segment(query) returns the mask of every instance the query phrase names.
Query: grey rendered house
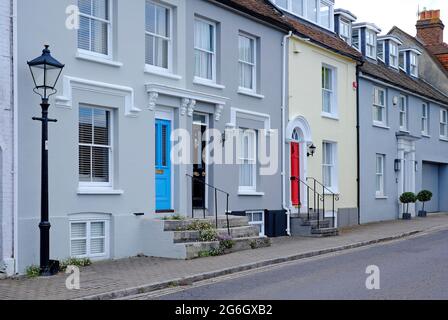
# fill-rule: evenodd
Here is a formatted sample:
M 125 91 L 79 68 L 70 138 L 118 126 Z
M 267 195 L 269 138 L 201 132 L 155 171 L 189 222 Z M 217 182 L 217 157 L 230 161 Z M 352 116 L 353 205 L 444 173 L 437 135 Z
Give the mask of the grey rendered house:
M 14 232 L 13 228 L 14 206 L 14 127 L 14 119 L 13 114 L 14 110 L 13 69 L 12 53 L 14 49 L 13 40 L 13 28 L 12 17 L 13 5 L 12 1 L 2 1 L 0 4 L 0 70 L 3 70 L 0 74 L 0 276 L 14 274 L 14 249 L 13 242 Z
M 18 144 L 16 241 L 15 270 L 21 273 L 28 266 L 39 262 L 40 150 L 40 127 L 30 119 L 40 113 L 38 96 L 33 94 L 32 82 L 26 62 L 37 56 L 45 43 L 49 44 L 53 56 L 66 65 L 58 85 L 58 93 L 51 100 L 50 116 L 59 122 L 50 126 L 49 156 L 50 160 L 50 191 L 51 259 L 64 259 L 71 256 L 98 259 L 113 259 L 134 256 L 141 253 L 151 256 L 184 258 L 185 254 L 163 230 L 159 218 L 174 214 L 186 215 L 201 214 L 204 206 L 208 214 L 214 214 L 215 195 L 201 183 L 192 183 L 189 175 L 228 192 L 231 211 L 247 211 L 252 224 L 258 225 L 262 234 L 264 209 L 282 209 L 282 179 L 280 169 L 269 175 L 261 175 L 257 152 L 260 134 L 266 134 L 268 139 L 282 139 L 272 132 L 281 128 L 283 38 L 288 31 L 278 12 L 263 0 L 232 1 L 180 0 L 41 0 L 38 5 L 32 0 L 14 1 L 17 20 L 17 53 L 18 107 L 16 111 Z M 207 129 L 224 129 L 239 128 L 248 132 L 244 142 L 245 156 L 241 165 L 206 164 L 200 160 L 185 164 L 171 163 L 170 155 L 178 140 L 170 141 L 171 133 L 180 128 L 191 134 L 192 156 L 199 155 L 204 147 L 199 135 Z M 72 22 L 76 20 L 76 5 L 80 11 L 80 29 L 73 28 Z M 225 214 L 226 200 L 221 198 L 218 205 L 219 214 Z M 47 16 L 45 24 L 35 22 L 39 16 Z M 226 136 L 222 136 L 222 146 L 229 142 Z M 276 152 L 277 161 L 281 164 L 281 153 Z
M 365 64 L 360 68 L 359 77 L 360 170 L 361 204 L 361 223 L 399 219 L 404 210 L 399 202 L 400 195 L 405 192 L 417 193 L 424 189 L 434 192 L 434 198 L 428 205 L 428 212 L 448 211 L 448 204 L 446 196 L 448 189 L 448 98 L 435 88 L 419 78 L 419 63 L 422 52 L 417 48 L 405 45 L 400 38 L 391 34 L 384 36 L 378 36 L 379 28 L 372 24 L 364 23 L 356 23 L 353 30 L 354 37 L 353 42 L 365 57 Z M 412 206 L 411 210 L 414 217 L 418 211 L 419 207 Z

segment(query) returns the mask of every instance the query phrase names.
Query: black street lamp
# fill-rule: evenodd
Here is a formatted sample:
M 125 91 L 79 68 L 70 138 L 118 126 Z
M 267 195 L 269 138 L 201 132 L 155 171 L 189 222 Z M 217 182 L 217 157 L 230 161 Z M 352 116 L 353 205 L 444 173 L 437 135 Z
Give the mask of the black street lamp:
M 48 276 L 55 274 L 59 271 L 59 263 L 55 261 L 50 261 L 50 231 L 51 225 L 49 221 L 49 206 L 48 183 L 48 122 L 57 122 L 57 120 L 48 118 L 49 98 L 57 92 L 55 87 L 63 69 L 64 65 L 59 62 L 51 56 L 49 46 L 46 44 L 41 56 L 31 61 L 27 62 L 30 68 L 35 87 L 33 91 L 40 96 L 42 100 L 41 104 L 42 114 L 41 118 L 34 117 L 33 120 L 42 122 L 42 141 L 41 186 L 41 221 L 39 225 L 40 231 L 40 263 L 41 275 Z

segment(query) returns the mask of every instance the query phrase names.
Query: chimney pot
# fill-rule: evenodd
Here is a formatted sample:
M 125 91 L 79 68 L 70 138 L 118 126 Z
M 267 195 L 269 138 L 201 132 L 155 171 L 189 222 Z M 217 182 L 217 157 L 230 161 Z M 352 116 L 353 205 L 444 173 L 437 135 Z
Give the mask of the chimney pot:
M 443 43 L 443 37 L 444 25 L 440 18 L 440 10 L 426 10 L 420 13 L 420 18 L 416 25 L 417 29 L 417 37 L 426 45 L 437 45 Z

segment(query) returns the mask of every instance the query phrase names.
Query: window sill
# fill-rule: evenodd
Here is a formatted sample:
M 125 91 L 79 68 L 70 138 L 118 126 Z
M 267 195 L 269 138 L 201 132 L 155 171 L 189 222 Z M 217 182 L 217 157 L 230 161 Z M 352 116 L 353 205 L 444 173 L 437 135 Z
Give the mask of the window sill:
M 116 61 L 110 60 L 106 58 L 100 57 L 95 56 L 80 52 L 77 52 L 76 57 L 78 59 L 93 62 L 111 66 L 116 67 L 122 67 L 123 65 L 123 63 Z
M 390 198 L 387 196 L 383 196 L 385 195 L 379 196 L 381 195 L 376 195 L 375 199 L 378 200 L 387 200 Z
M 265 196 L 265 193 L 263 192 L 247 191 L 239 191 L 238 194 L 238 196 L 256 196 L 260 197 Z
M 448 142 L 448 137 L 445 137 L 441 136 L 440 139 L 442 141 Z
M 174 74 L 168 71 L 166 71 L 159 69 L 154 68 L 150 66 L 146 65 L 144 69 L 144 72 L 148 74 L 155 75 L 171 79 L 176 80 L 181 80 L 182 78 L 181 76 Z
M 77 190 L 78 195 L 120 195 L 124 194 L 124 190 L 117 190 L 110 188 L 100 188 L 90 187 L 92 188 L 86 187 L 81 187 Z
M 199 85 L 206 86 L 217 89 L 225 89 L 225 86 L 221 85 L 218 84 L 209 80 L 196 77 L 195 77 L 193 81 L 193 83 Z
M 423 134 L 422 132 L 422 137 L 427 138 L 431 138 L 433 137 L 427 134 Z
M 410 134 L 410 131 L 409 131 L 405 129 L 400 129 L 399 132 L 401 133 Z
M 390 130 L 390 127 L 386 125 L 379 123 L 373 123 L 373 127 L 375 127 L 383 129 Z
M 264 99 L 266 97 L 263 95 L 261 95 L 247 89 L 241 88 L 239 88 L 237 92 L 239 94 L 248 96 L 260 99 Z
M 322 112 L 321 115 L 322 117 L 327 119 L 339 121 L 339 119 L 338 115 L 326 113 L 327 112 Z

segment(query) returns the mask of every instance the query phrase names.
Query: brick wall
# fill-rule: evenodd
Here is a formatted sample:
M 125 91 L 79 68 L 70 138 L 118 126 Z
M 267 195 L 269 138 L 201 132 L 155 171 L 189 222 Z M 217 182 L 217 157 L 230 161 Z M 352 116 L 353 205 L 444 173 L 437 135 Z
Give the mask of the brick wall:
M 13 252 L 13 177 L 12 173 L 13 169 L 13 99 L 12 53 L 11 51 L 12 31 L 11 24 L 12 4 L 12 0 L 1 0 L 0 5 L 0 102 L 0 182 L 0 263 L 12 258 Z M 0 273 L 2 267 L 0 264 Z

